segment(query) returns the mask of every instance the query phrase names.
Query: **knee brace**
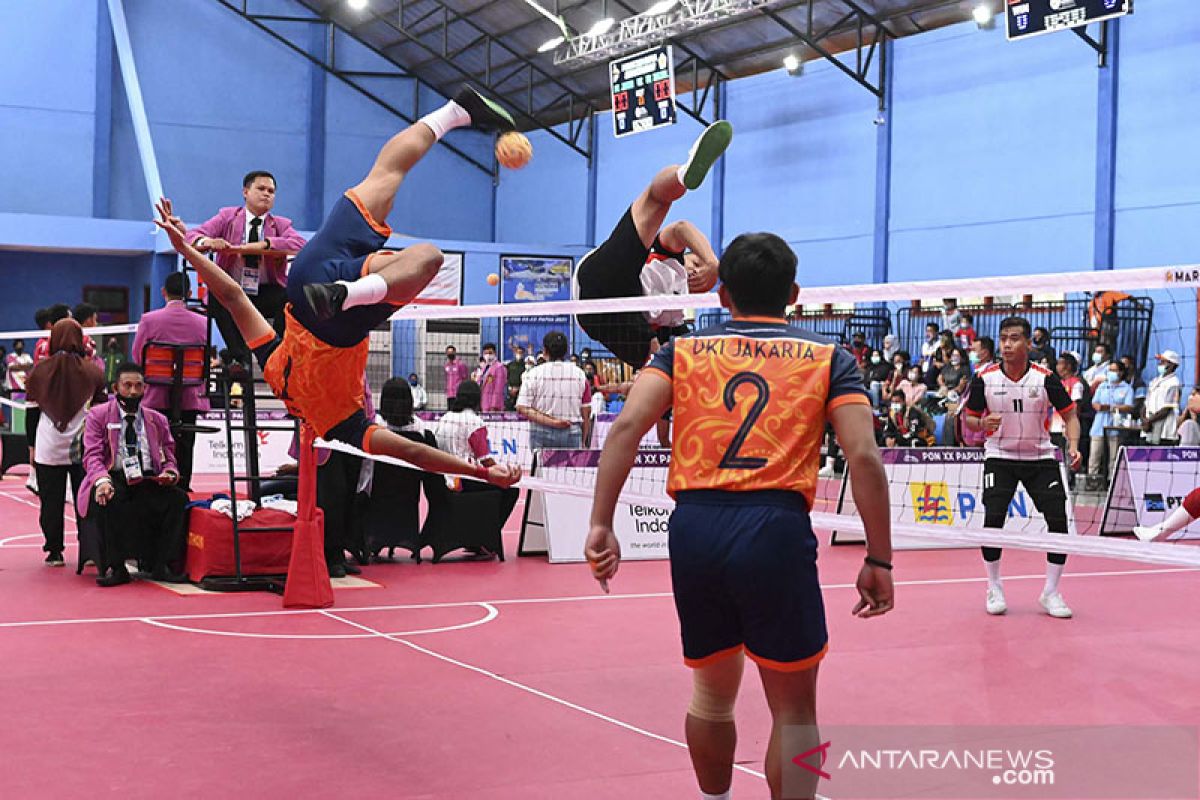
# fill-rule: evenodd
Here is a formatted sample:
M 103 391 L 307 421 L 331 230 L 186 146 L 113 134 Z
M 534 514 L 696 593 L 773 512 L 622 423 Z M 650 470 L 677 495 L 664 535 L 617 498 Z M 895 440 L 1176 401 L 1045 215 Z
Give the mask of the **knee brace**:
M 693 693 L 687 714 L 701 720 L 721 723 L 734 721 L 734 711 L 743 671 L 744 655 L 740 652 L 693 670 Z

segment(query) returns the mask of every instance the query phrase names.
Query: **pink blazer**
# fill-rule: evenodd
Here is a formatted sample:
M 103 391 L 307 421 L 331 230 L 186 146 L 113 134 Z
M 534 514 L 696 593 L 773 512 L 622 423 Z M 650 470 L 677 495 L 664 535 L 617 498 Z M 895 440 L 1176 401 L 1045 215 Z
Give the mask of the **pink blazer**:
M 246 220 L 246 210 L 244 206 L 222 207 L 217 214 L 202 224 L 187 231 L 187 241 L 194 244 L 198 238 L 222 238 L 234 245 L 244 244 Z M 299 250 L 306 244 L 306 240 L 294 230 L 290 219 L 269 213 L 264 218 L 262 236 L 270 240 L 272 248 L 288 250 Z M 286 258 L 282 256 L 263 257 L 260 278 L 261 283 L 270 283 L 286 286 Z M 234 268 L 242 264 L 242 256 L 222 251 L 217 254 L 217 264 L 232 276 Z
M 170 301 L 164 308 L 144 314 L 139 322 L 133 345 L 132 359 L 140 365 L 143 361 L 143 350 L 146 344 L 153 342 L 176 344 L 207 344 L 207 325 L 204 317 L 188 309 L 182 301 Z M 162 410 L 170 408 L 170 386 L 147 385 L 143 402 L 151 408 Z M 182 410 L 208 411 L 211 406 L 205 395 L 205 386 L 184 388 Z
M 120 451 L 119 441 L 123 416 L 115 396 L 105 404 L 94 406 L 89 412 L 86 418 L 83 440 L 84 449 L 83 464 L 86 476 L 78 491 L 77 503 L 80 516 L 87 516 L 91 500 L 90 496 L 95 483 L 117 465 L 117 456 Z M 167 418 L 156 410 L 143 406 L 142 411 L 151 463 L 147 473 L 156 475 L 168 470 L 178 471 L 175 456 L 175 446 Z

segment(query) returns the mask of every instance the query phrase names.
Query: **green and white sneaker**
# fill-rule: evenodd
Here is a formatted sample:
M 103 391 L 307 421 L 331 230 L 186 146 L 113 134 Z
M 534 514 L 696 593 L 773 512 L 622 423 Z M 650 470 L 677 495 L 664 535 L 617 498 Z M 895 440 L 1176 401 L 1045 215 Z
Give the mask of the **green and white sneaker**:
M 733 127 L 728 121 L 720 120 L 708 126 L 695 142 L 689 152 L 688 161 L 678 170 L 679 181 L 689 190 L 695 190 L 702 184 L 709 170 L 730 144 L 733 136 Z
M 509 113 L 499 105 L 481 94 L 470 86 L 464 86 L 454 98 L 454 101 L 470 114 L 472 127 L 480 130 L 505 132 L 515 130 L 515 122 Z

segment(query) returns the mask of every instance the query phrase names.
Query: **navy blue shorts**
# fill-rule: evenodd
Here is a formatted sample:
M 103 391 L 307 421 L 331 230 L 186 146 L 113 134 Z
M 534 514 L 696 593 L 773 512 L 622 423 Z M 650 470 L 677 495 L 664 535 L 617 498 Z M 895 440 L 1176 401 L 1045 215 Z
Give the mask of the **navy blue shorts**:
M 828 636 L 817 568 L 817 545 L 804 499 L 796 493 L 779 491 L 748 492 L 690 491 L 678 493 L 676 506 L 669 523 L 671 573 L 685 660 L 689 667 L 698 667 L 743 650 L 761 666 L 786 672 L 811 668 L 826 654 Z
M 387 303 L 353 307 L 337 314 L 325 321 L 318 321 L 312 314 L 303 293 L 304 285 L 316 283 L 331 283 L 340 280 L 353 281 L 362 276 L 368 258 L 383 247 L 391 230 L 372 220 L 366 210 L 358 204 L 350 192 L 338 199 L 318 231 L 294 259 L 288 274 L 287 292 L 293 315 L 299 323 L 322 341 L 336 347 L 351 347 L 359 343 L 395 311 L 395 307 Z

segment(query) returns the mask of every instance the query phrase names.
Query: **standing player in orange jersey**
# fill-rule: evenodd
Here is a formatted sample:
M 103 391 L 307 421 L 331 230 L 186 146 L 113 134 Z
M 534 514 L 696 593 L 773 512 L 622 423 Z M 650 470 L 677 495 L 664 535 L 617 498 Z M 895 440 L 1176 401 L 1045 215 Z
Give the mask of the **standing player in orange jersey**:
M 773 798 L 782 797 L 784 763 L 817 744 L 815 709 L 817 668 L 827 649 L 825 616 L 816 566 L 817 541 L 808 518 L 815 497 L 820 447 L 827 417 L 831 420 L 855 478 L 852 490 L 866 529 L 868 555 L 858 577 L 856 615 L 867 618 L 888 612 L 893 605 L 890 529 L 887 480 L 876 445 L 870 404 L 852 355 L 830 341 L 787 325 L 784 308 L 797 300 L 796 257 L 784 241 L 771 233 L 739 235 L 719 260 L 720 298 L 733 320 L 673 340 L 657 352 L 636 382 L 606 441 L 600 463 L 585 554 L 603 588 L 616 575 L 622 553 L 613 530 L 614 509 L 643 435 L 672 407 L 675 427 L 667 489 L 677 503 L 669 523 L 671 573 L 686 665 L 693 667 L 694 689 L 686 720 L 686 738 L 701 792 L 705 798 L 729 798 L 736 739 L 734 708 L 745 656 L 757 663 L 774 722 L 765 768 Z M 797 784 L 789 787 L 789 797 L 814 797 L 817 775 L 797 769 Z M 784 726 L 796 726 L 794 744 L 804 745 L 792 753 L 782 753 Z
M 428 471 L 473 476 L 507 488 L 521 478 L 518 466 L 495 464 L 487 468 L 412 441 L 368 421 L 363 408 L 363 383 L 370 331 L 418 295 L 437 273 L 444 257 L 432 244 L 416 244 L 396 253 L 381 249 L 392 231 L 384 224 L 404 177 L 444 134 L 453 128 L 468 126 L 486 130 L 511 130 L 514 123 L 506 111 L 466 87 L 453 100 L 387 141 L 368 175 L 336 202 L 319 231 L 294 260 L 289 273 L 286 333 L 280 338 L 245 294 L 240 285 L 184 240 L 185 230 L 168 199 L 160 200 L 158 225 L 167 232 L 175 249 L 194 267 L 220 302 L 228 309 L 277 397 L 284 401 L 290 413 L 311 426 L 320 437 L 342 441 L 371 453 L 396 457 Z

